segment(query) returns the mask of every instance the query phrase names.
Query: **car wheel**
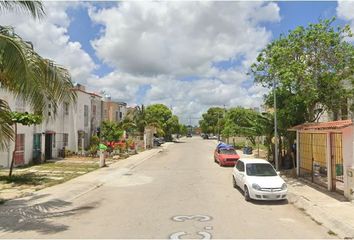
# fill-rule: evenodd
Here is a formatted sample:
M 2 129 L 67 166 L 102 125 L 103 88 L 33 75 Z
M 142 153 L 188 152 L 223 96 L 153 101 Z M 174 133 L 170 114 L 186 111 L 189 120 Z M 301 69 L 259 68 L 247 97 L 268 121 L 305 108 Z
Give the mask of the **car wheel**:
M 250 201 L 251 199 L 249 193 L 249 191 L 246 185 L 244 188 L 244 197 L 246 201 Z
M 215 157 L 214 158 L 214 162 L 217 163 L 217 161 Z
M 237 188 L 237 184 L 235 180 L 234 176 L 232 177 L 233 181 L 233 187 L 236 188 Z

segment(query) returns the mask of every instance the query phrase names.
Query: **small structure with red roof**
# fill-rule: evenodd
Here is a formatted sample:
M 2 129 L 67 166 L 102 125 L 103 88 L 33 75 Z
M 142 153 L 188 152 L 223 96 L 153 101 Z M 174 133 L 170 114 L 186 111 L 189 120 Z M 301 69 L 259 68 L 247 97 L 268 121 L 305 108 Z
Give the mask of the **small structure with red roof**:
M 319 185 L 325 187 L 330 191 L 336 191 L 343 194 L 349 199 L 354 199 L 354 178 L 353 174 L 354 170 L 353 145 L 354 139 L 353 128 L 353 124 L 352 120 L 341 120 L 337 121 L 312 123 L 306 123 L 292 127 L 289 131 L 296 131 L 296 151 L 297 175 Z

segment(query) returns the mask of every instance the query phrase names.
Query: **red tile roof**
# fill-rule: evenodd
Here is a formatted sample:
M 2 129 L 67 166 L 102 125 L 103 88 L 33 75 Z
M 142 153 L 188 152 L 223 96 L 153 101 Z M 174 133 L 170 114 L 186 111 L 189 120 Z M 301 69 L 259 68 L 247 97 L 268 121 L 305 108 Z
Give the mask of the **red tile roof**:
M 306 123 L 299 125 L 293 127 L 289 129 L 290 131 L 303 130 L 319 130 L 336 129 L 340 129 L 348 127 L 352 125 L 352 120 L 340 120 L 338 121 L 325 122 L 315 123 Z

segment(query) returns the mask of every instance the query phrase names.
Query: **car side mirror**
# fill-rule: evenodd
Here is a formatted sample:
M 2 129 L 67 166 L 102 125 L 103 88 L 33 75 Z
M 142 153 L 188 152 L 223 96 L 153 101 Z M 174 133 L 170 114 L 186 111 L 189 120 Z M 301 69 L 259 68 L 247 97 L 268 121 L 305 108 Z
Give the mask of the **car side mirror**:
M 277 175 L 280 176 L 280 171 L 276 171 Z

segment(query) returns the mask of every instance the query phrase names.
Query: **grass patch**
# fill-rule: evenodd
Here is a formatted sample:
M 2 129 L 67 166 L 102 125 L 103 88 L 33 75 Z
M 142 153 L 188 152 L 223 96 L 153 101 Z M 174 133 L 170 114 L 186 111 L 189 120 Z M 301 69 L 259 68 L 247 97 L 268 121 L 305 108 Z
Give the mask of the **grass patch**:
M 11 183 L 17 185 L 39 185 L 43 183 L 44 180 L 45 182 L 45 178 L 39 175 L 37 175 L 33 173 L 24 173 L 26 174 L 21 174 L 13 175 L 10 177 L 6 175 L 0 175 L 0 182 L 9 183 Z
M 100 168 L 99 167 L 98 163 L 46 163 L 44 164 L 35 166 L 34 169 L 38 170 L 39 171 L 87 171 L 85 172 L 90 171 Z
M 36 170 L 36 172 L 14 172 L 12 177 L 9 177 L 7 172 L 0 173 L 0 184 L 10 184 L 11 188 L 14 187 L 36 187 L 36 190 L 55 185 L 62 183 L 84 174 L 90 172 L 99 168 L 99 165 L 95 163 L 64 163 L 46 163 L 39 165 L 33 166 L 28 168 L 28 170 Z

